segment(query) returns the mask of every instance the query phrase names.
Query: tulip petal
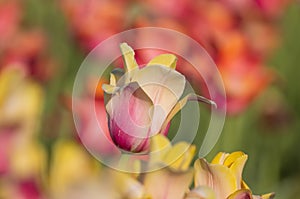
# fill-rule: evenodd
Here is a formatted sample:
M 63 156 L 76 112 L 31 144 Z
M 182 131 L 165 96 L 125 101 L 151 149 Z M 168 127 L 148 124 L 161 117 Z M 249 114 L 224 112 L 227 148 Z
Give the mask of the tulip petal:
M 235 160 L 232 164 L 231 163 L 230 169 L 235 176 L 237 184 L 238 184 L 238 189 L 243 188 L 241 187 L 242 185 L 242 173 L 246 162 L 248 158 L 248 156 L 244 154 L 245 155 L 243 155 Z M 226 163 L 226 160 L 225 161 Z
M 185 77 L 181 74 L 174 70 L 170 68 L 162 66 L 155 65 L 150 67 L 145 67 L 140 70 L 135 72 L 132 78 L 132 81 L 136 81 L 142 88 L 152 101 L 154 105 L 153 110 L 153 120 L 151 128 L 151 135 L 159 133 L 163 123 L 169 113 L 175 105 L 180 98 L 184 90 L 185 86 Z
M 263 199 L 271 199 L 275 198 L 275 193 L 267 193 L 269 194 L 265 194 L 260 197 Z
M 135 54 L 132 48 L 126 43 L 122 43 L 120 46 L 121 51 L 123 56 L 123 58 L 125 65 L 125 72 L 129 72 L 133 70 L 138 69 L 138 66 L 134 57 Z
M 246 182 L 242 180 L 241 185 L 242 190 L 243 189 L 246 189 L 250 190 L 250 188 L 246 183 Z
M 265 194 L 260 196 L 253 196 L 253 199 L 273 199 L 275 197 L 275 193 L 267 193 L 269 194 Z
M 229 199 L 252 199 L 252 195 L 250 190 L 245 189 L 241 189 L 237 191 L 232 194 L 228 197 L 226 198 Z
M 206 160 L 201 158 L 196 161 L 194 165 L 195 171 L 195 183 L 194 181 L 195 186 L 207 186 L 211 188 L 216 192 L 217 198 L 226 198 L 232 193 L 237 190 L 237 185 L 235 177 L 231 171 L 230 170 L 230 169 L 223 165 L 213 164 L 209 164 Z
M 113 95 L 107 104 L 106 109 L 109 116 L 109 124 L 110 132 L 112 139 L 116 145 L 123 149 L 130 151 L 135 152 L 139 151 L 145 148 L 148 143 L 149 133 L 149 128 L 151 124 L 152 118 L 151 111 L 150 111 L 153 104 L 151 100 L 143 90 L 139 86 L 136 82 L 132 82 Z
M 161 132 L 165 132 L 163 131 L 167 128 L 168 124 L 175 115 L 185 106 L 188 101 L 197 101 L 207 103 L 212 105 L 216 107 L 216 106 L 215 102 L 212 101 L 201 96 L 194 94 L 189 94 L 186 96 L 177 103 L 176 104 L 170 112 L 164 122 L 161 129 Z
M 122 171 L 111 170 L 109 169 L 104 171 L 108 171 L 110 176 L 109 177 L 113 179 L 114 184 L 111 186 L 116 186 L 117 188 L 118 193 L 119 193 L 125 198 L 143 198 L 144 194 L 144 188 L 142 184 L 137 180 L 131 176 L 126 173 L 120 172 Z
M 193 158 L 196 150 L 196 148 L 195 146 L 185 142 L 180 142 L 176 144 L 175 144 L 165 156 L 163 160 L 165 164 L 169 165 L 172 169 L 179 171 L 183 171 L 188 169 Z
M 150 61 L 147 65 L 147 66 L 156 65 L 161 65 L 174 69 L 176 68 L 177 57 L 175 55 L 171 54 L 163 54 L 159 55 L 155 57 L 151 60 Z
M 225 159 L 223 164 L 228 167 L 232 166 L 230 165 L 232 164 L 239 158 L 245 155 L 244 153 L 240 151 L 235 151 L 237 152 L 234 152 L 228 155 Z
M 151 151 L 150 159 L 150 163 L 148 163 L 152 166 L 159 162 L 161 162 L 166 154 L 171 148 L 172 147 L 170 142 L 167 137 L 164 136 L 160 134 L 159 134 L 157 135 L 156 135 L 151 138 L 150 147 L 150 153 Z
M 117 82 L 115 75 L 112 73 L 110 75 L 110 85 L 112 86 L 116 86 Z
M 198 187 L 189 192 L 185 198 L 186 199 L 216 199 L 216 196 L 214 192 L 211 188 L 203 186 L 199 187 Z
M 104 84 L 102 85 L 102 89 L 103 89 L 105 93 L 110 94 L 114 94 L 121 88 L 112 85 Z
M 224 161 L 229 154 L 224 152 L 219 152 L 213 159 L 211 163 L 214 164 L 222 164 L 223 166 Z
M 193 175 L 193 170 L 191 169 L 184 172 L 175 172 L 171 170 L 172 169 L 165 167 L 167 168 L 157 170 L 146 174 L 145 176 L 144 183 L 145 189 L 147 194 L 151 195 L 153 199 L 181 199 L 185 196 L 184 195 L 192 181 Z

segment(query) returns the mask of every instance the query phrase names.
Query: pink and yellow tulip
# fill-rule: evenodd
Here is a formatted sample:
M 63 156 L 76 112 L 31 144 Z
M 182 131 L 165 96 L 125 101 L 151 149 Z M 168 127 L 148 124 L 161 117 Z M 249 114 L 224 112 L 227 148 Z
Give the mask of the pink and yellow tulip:
M 108 114 L 110 134 L 112 139 L 117 146 L 127 151 L 134 152 L 141 152 L 147 150 L 149 146 L 149 138 L 154 135 L 159 134 L 167 135 L 169 124 L 173 116 L 190 100 L 194 100 L 201 101 L 215 105 L 214 102 L 200 96 L 190 94 L 180 100 L 184 90 L 186 81 L 184 76 L 175 70 L 177 58 L 171 54 L 162 54 L 154 58 L 144 67 L 140 69 L 134 58 L 134 51 L 125 43 L 120 45 L 125 64 L 125 74 L 118 78 L 114 73 L 111 73 L 110 81 L 110 85 L 104 84 L 103 88 L 106 93 L 111 94 L 111 98 L 106 105 L 106 109 Z
M 248 156 L 242 152 L 238 151 L 229 154 L 221 152 L 215 156 L 211 163 L 208 163 L 205 159 L 201 158 L 197 160 L 194 164 L 195 174 L 194 178 L 194 182 L 195 188 L 190 194 L 196 195 L 198 196 L 193 198 L 211 199 L 270 199 L 274 197 L 274 193 L 266 194 L 261 196 L 257 196 L 253 195 L 250 189 L 244 181 L 243 182 L 242 175 L 243 169 L 247 160 Z M 211 194 L 212 190 L 214 194 Z M 197 195 L 197 191 L 199 194 Z

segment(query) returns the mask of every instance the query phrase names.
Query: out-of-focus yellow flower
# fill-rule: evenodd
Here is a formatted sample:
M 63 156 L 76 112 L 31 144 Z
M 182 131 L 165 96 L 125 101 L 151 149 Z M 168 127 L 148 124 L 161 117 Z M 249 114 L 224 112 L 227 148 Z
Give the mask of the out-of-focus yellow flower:
M 11 152 L 10 164 L 10 171 L 12 175 L 18 178 L 23 179 L 29 179 L 33 177 L 35 178 L 36 177 L 40 178 L 41 177 L 45 177 L 47 159 L 46 158 L 46 154 L 45 149 L 42 147 L 43 146 L 35 141 L 22 140 L 21 142 L 17 143 Z
M 194 165 L 195 172 L 194 183 L 196 190 L 200 187 L 207 187 L 214 191 L 215 196 L 203 197 L 199 196 L 194 198 L 217 199 L 225 199 L 223 198 L 232 199 L 239 199 L 258 198 L 269 199 L 274 197 L 274 194 L 272 193 L 261 196 L 253 196 L 249 188 L 246 184 L 242 179 L 242 172 L 245 164 L 247 160 L 248 156 L 242 152 L 238 151 L 230 154 L 221 152 L 209 163 L 203 158 L 197 160 Z
M 21 66 L 11 66 L 3 69 L 0 73 L 0 126 L 4 125 L 19 125 L 21 130 L 23 134 L 28 134 L 32 135 L 32 133 L 36 132 L 39 122 L 42 110 L 44 98 L 44 94 L 42 89 L 40 85 L 35 82 L 30 80 L 26 78 L 23 70 L 19 68 Z
M 65 140 L 59 140 L 55 145 L 52 152 L 52 159 L 50 167 L 50 189 L 52 194 L 54 198 L 60 198 L 58 197 L 65 194 L 68 192 L 73 191 L 77 187 L 81 187 L 84 183 L 92 181 L 99 176 L 99 167 L 96 161 L 91 158 L 84 149 L 74 142 Z
M 145 174 L 144 181 L 143 183 L 147 194 L 156 199 L 182 199 L 189 187 L 192 181 L 193 175 L 193 170 L 189 166 L 194 156 L 196 147 L 185 142 L 180 142 L 172 146 L 168 139 L 164 136 L 159 134 L 155 136 L 151 139 L 151 150 L 150 167 L 155 168 L 156 164 L 163 164 L 164 168 L 157 169 L 149 173 Z
M 168 131 L 168 124 L 174 116 L 189 100 L 202 101 L 211 104 L 215 103 L 203 97 L 192 94 L 188 95 L 180 100 L 184 90 L 186 81 L 184 76 L 175 70 L 177 59 L 175 55 L 169 54 L 162 54 L 154 58 L 144 67 L 140 69 L 135 59 L 133 49 L 125 43 L 120 45 L 125 65 L 125 74 L 121 73 L 119 78 L 112 72 L 109 85 L 105 84 L 103 86 L 104 91 L 112 96 L 106 106 L 109 118 L 109 122 L 110 132 L 112 139 L 116 145 L 125 150 L 133 152 L 139 152 L 148 150 L 150 137 L 158 134 L 162 134 L 166 135 Z

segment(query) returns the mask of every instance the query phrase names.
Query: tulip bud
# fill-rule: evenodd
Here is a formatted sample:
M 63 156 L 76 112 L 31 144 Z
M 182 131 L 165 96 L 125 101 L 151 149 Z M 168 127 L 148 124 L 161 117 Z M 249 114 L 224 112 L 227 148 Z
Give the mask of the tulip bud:
M 173 116 L 185 105 L 188 100 L 194 100 L 212 102 L 203 98 L 188 96 L 179 101 L 184 91 L 186 81 L 184 76 L 175 70 L 177 58 L 171 54 L 163 54 L 158 56 L 153 59 L 144 67 L 140 70 L 134 58 L 134 52 L 127 44 L 123 43 L 121 49 L 125 64 L 125 74 L 118 79 L 112 72 L 110 80 L 110 85 L 103 85 L 103 88 L 106 93 L 111 94 L 111 98 L 106 105 L 106 109 L 108 114 L 108 120 L 111 138 L 118 147 L 129 152 L 143 152 L 147 150 L 149 146 L 149 138 L 157 134 L 162 134 L 166 135 L 168 130 L 169 124 Z

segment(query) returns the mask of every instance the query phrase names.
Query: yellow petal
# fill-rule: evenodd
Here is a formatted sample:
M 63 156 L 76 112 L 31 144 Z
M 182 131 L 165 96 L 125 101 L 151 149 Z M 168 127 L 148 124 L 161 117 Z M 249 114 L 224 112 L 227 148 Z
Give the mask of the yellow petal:
M 156 171 L 150 172 L 145 175 L 144 186 L 147 194 L 151 195 L 153 199 L 181 199 L 185 196 L 184 195 L 192 181 L 193 175 L 193 170 L 191 169 L 184 172 L 175 172 L 173 171 L 169 168 L 163 168 L 165 169 L 160 169 Z
M 257 195 L 253 196 L 253 199 L 273 199 L 275 197 L 275 193 L 267 193 L 269 194 L 265 194 L 260 196 L 255 196 Z
M 189 192 L 185 198 L 186 199 L 216 199 L 216 197 L 215 193 L 211 188 L 203 186 L 199 187 L 198 187 Z
M 163 54 L 159 55 L 152 59 L 147 65 L 147 66 L 154 65 L 161 65 L 172 68 L 173 69 L 177 68 L 176 67 L 177 57 L 175 55 L 171 54 Z
M 252 195 L 250 190 L 245 189 L 241 189 L 237 191 L 232 194 L 228 197 L 226 198 L 229 199 L 252 199 Z
M 229 154 L 224 152 L 219 152 L 213 159 L 211 163 L 214 164 L 223 164 L 225 159 Z
M 119 87 L 114 86 L 106 84 L 103 84 L 102 86 L 102 90 L 103 89 L 105 93 L 109 94 L 113 94 L 117 92 L 119 89 Z
M 112 86 L 116 86 L 116 84 L 117 84 L 115 75 L 112 73 L 110 75 L 110 85 Z
M 241 188 L 244 189 L 249 189 L 250 190 L 249 186 L 247 185 L 245 181 L 242 180 L 241 184 Z
M 112 185 L 113 186 L 114 186 L 116 190 L 122 197 L 127 198 L 139 199 L 144 198 L 144 188 L 140 182 L 127 173 L 122 172 L 120 171 L 109 169 L 105 170 L 104 171 L 104 172 L 108 172 L 109 175 L 107 177 L 111 178 L 113 182 Z
M 177 103 L 175 105 L 169 113 L 167 117 L 162 126 L 161 131 L 163 133 L 168 125 L 168 124 L 175 115 L 185 106 L 188 101 L 199 101 L 210 104 L 216 107 L 216 106 L 215 102 L 212 101 L 201 96 L 194 94 L 189 94 L 186 96 Z
M 186 170 L 189 168 L 190 164 L 193 159 L 196 149 L 196 147 L 195 146 L 185 142 L 182 142 L 175 144 L 165 156 L 164 159 L 164 163 L 165 163 L 171 167 L 171 168 L 180 171 L 178 170 L 184 171 L 182 170 Z
M 150 159 L 150 164 L 153 165 L 156 163 L 161 162 L 162 162 L 164 157 L 166 154 L 171 148 L 172 147 L 170 142 L 167 137 L 164 136 L 160 134 L 159 134 L 152 137 L 151 136 L 150 147 L 151 154 Z
M 236 152 L 234 152 L 228 155 L 224 161 L 224 165 L 228 167 L 230 167 L 232 163 L 238 159 L 240 157 L 246 154 L 242 153 L 244 152 L 238 151 Z
M 268 193 L 270 194 L 265 194 L 260 197 L 263 199 L 273 199 L 275 197 L 275 193 Z
M 216 192 L 217 198 L 226 198 L 232 193 L 237 190 L 237 185 L 235 177 L 231 171 L 230 170 L 230 169 L 223 165 L 214 164 L 210 164 L 204 159 L 199 159 L 195 162 L 194 166 L 195 170 L 195 183 L 194 181 L 195 186 L 207 186 L 211 188 Z
M 243 188 L 241 187 L 242 185 L 242 175 L 243 169 L 248 158 L 248 156 L 244 154 L 245 155 L 243 155 L 235 160 L 232 164 L 231 163 L 230 169 L 235 176 L 236 181 L 238 186 L 238 189 Z
M 122 43 L 120 46 L 121 51 L 122 53 L 125 66 L 125 72 L 129 72 L 135 69 L 138 69 L 138 66 L 134 57 L 135 54 L 132 48 L 126 43 Z

